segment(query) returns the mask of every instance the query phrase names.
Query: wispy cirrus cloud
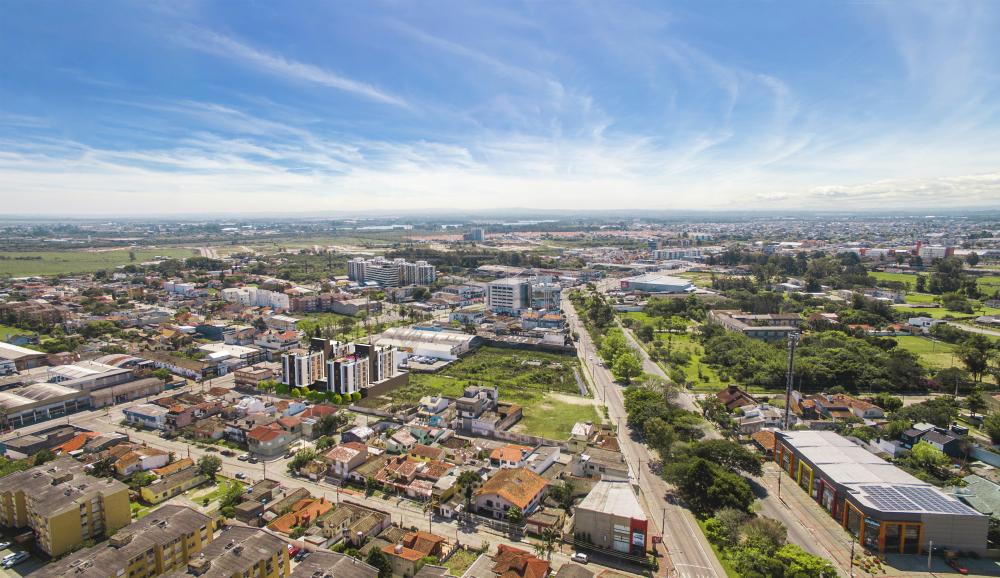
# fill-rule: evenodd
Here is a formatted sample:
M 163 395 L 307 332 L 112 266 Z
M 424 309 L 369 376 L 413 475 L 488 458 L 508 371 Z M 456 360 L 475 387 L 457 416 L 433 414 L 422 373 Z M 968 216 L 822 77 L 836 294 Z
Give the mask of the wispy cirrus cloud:
M 371 84 L 352 79 L 315 65 L 294 60 L 262 50 L 228 36 L 200 28 L 190 27 L 174 38 L 186 46 L 221 57 L 237 61 L 254 68 L 286 79 L 319 85 L 355 94 L 369 100 L 404 108 L 410 108 L 410 104 L 402 98 L 391 94 Z

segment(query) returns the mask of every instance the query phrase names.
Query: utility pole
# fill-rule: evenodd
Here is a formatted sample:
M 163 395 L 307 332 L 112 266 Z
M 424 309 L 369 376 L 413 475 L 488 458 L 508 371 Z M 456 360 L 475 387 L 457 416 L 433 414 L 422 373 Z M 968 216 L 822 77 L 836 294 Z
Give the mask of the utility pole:
M 790 426 L 791 404 L 791 398 L 794 376 L 793 372 L 794 368 L 794 356 L 795 348 L 799 339 L 799 335 L 796 331 L 788 334 L 788 362 L 786 380 L 786 387 L 785 408 L 784 423 L 783 430 L 788 430 Z
M 849 577 L 854 578 L 853 568 L 855 540 L 852 535 L 851 542 L 851 549 L 849 567 Z

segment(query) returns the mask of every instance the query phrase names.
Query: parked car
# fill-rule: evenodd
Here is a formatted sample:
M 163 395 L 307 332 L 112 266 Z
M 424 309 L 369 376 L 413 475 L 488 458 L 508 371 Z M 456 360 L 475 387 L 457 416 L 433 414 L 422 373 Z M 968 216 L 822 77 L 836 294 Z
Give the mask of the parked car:
M 286 452 L 286 453 L 284 456 L 286 459 L 294 457 L 295 453 L 296 452 L 289 450 L 291 451 Z
M 29 554 L 24 551 L 20 551 L 9 555 L 4 558 L 2 562 L 3 567 L 10 568 L 29 558 Z
M 256 457 L 252 456 L 251 455 L 247 461 L 252 464 L 255 464 L 259 462 L 259 459 Z
M 7 541 L 2 541 L 4 542 L 0 542 L 0 550 L 7 549 L 11 547 L 12 543 Z
M 588 558 L 587 554 L 582 553 L 578 552 L 574 552 L 571 557 L 571 560 L 583 564 L 588 564 Z
M 237 459 L 240 461 L 247 461 L 251 458 L 250 457 L 248 454 L 242 454 L 237 457 Z
M 238 480 L 243 480 L 247 477 L 246 476 L 243 472 L 238 472 L 235 474 L 235 478 Z
M 235 455 L 236 454 L 232 450 L 226 449 L 220 452 L 222 456 L 231 457 Z

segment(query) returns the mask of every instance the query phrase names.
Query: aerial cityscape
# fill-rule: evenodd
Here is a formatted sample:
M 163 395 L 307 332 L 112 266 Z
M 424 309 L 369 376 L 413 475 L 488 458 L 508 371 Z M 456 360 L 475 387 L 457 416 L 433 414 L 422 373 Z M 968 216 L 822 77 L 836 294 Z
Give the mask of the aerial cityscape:
M 0 3 L 0 578 L 779 578 L 1000 576 L 1000 47 L 1000 5 L 988 2 L 737 3 L 577 2 L 113 2 Z

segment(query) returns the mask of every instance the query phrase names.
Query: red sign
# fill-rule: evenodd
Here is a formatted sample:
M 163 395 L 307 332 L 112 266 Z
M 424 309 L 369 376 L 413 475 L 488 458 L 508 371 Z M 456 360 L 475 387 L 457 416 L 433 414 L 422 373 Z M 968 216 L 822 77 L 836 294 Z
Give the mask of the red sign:
M 652 543 L 654 544 L 658 544 L 662 542 L 662 538 L 659 536 L 652 536 Z

